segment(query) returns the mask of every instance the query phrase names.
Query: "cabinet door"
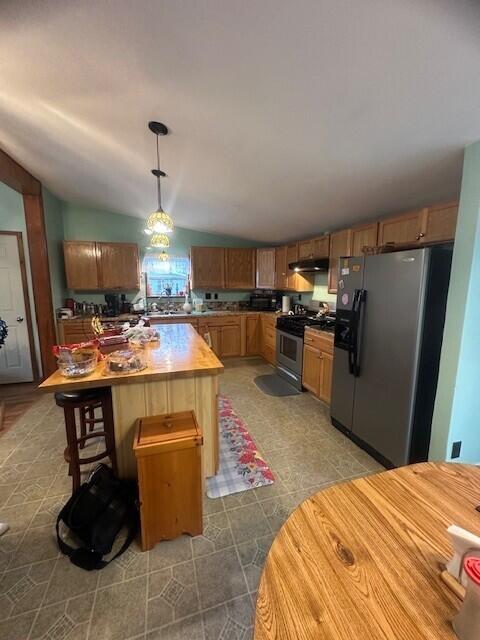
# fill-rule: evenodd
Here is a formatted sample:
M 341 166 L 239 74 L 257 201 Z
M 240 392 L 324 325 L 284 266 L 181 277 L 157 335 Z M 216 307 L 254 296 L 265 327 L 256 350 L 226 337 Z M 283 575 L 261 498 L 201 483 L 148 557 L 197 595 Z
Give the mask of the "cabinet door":
M 198 288 L 202 289 L 206 289 L 210 288 L 215 289 L 225 288 L 225 252 L 224 248 L 216 247 L 205 247 L 191 246 L 191 283 L 192 289 Z
M 287 250 L 286 246 L 276 247 L 275 263 L 276 267 L 276 281 L 275 288 L 281 290 L 285 290 L 287 287 Z
M 249 315 L 246 319 L 246 355 L 257 355 L 260 351 L 259 347 L 260 329 L 260 320 L 259 316 Z
M 395 217 L 384 219 L 379 222 L 378 237 L 378 245 L 381 246 L 388 243 L 401 244 L 409 244 L 416 243 L 421 238 L 422 228 L 422 221 L 425 210 L 415 210 Z
M 313 248 L 315 258 L 329 257 L 329 251 L 330 235 L 324 235 L 314 239 L 314 250 Z
M 330 235 L 330 249 L 329 260 L 328 283 L 328 293 L 337 293 L 339 258 L 350 256 L 351 252 L 351 229 L 335 232 Z
M 296 273 L 288 267 L 289 264 L 298 260 L 298 243 L 296 242 L 290 244 L 286 246 L 286 258 L 287 276 L 286 285 L 287 289 L 291 290 L 295 290 L 296 278 Z
M 351 255 L 351 229 L 347 229 L 332 233 L 330 236 L 330 248 L 329 257 L 334 258 L 347 257 Z
M 85 241 L 65 241 L 63 245 L 67 286 L 69 289 L 86 290 L 97 290 L 100 288 L 97 261 L 97 247 L 95 242 Z
M 321 357 L 319 390 L 318 397 L 329 405 L 331 400 L 332 381 L 333 365 L 333 355 L 322 351 L 320 355 Z
M 224 326 L 220 328 L 220 355 L 225 357 L 232 356 L 241 356 L 241 329 L 239 325 L 235 326 Z
M 276 251 L 275 248 L 263 248 L 261 249 L 257 249 L 256 256 L 256 287 L 266 289 L 275 289 L 275 255 Z
M 423 212 L 422 229 L 421 233 L 423 234 L 420 240 L 421 243 L 435 243 L 448 242 L 454 240 L 457 220 L 458 206 L 458 202 L 454 202 L 446 204 L 430 207 Z
M 298 241 L 298 260 L 305 259 L 309 259 L 314 257 L 314 239 Z
M 139 289 L 140 285 L 139 280 L 139 272 L 138 249 L 137 245 L 132 243 L 97 243 L 99 259 L 99 277 L 102 288 L 107 290 L 116 289 L 130 290 L 135 289 Z
M 351 231 L 352 234 L 351 239 L 351 256 L 360 256 L 360 257 L 364 255 L 362 250 L 364 246 L 373 247 L 377 247 L 378 227 L 378 223 L 375 222 L 355 227 Z
M 220 336 L 221 332 L 221 327 L 210 327 L 207 325 L 199 325 L 198 330 L 199 335 L 203 338 L 208 342 L 206 339 L 206 335 L 208 332 L 210 336 L 211 348 L 212 350 L 219 358 L 221 354 Z
M 320 351 L 307 345 L 304 345 L 303 356 L 303 362 L 302 383 L 304 387 L 316 395 L 319 396 L 320 376 L 321 364 Z
M 226 248 L 226 288 L 233 289 L 255 289 L 255 264 L 256 250 L 248 248 Z

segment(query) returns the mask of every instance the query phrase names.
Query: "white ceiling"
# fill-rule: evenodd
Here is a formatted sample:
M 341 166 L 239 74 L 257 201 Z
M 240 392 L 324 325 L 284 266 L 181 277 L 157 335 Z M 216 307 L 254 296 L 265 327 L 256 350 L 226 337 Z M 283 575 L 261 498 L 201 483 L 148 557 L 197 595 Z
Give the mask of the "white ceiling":
M 163 183 L 163 204 L 179 226 L 231 234 L 269 242 L 304 236 L 375 216 L 458 195 L 463 146 L 480 138 L 480 2 L 461 0 L 89 0 L 2 1 L 0 8 L 0 145 L 62 198 L 143 217 L 156 206 L 154 178 L 148 172 L 154 165 L 154 136 L 146 129 L 148 119 L 166 122 L 172 134 L 161 140 L 162 167 L 169 176 Z

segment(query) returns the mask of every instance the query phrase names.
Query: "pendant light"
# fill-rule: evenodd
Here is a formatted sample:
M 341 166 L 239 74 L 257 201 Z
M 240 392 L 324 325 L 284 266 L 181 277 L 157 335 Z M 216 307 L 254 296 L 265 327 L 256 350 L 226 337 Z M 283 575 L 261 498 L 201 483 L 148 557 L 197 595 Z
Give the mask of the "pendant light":
M 163 211 L 161 204 L 161 191 L 160 178 L 167 176 L 164 172 L 160 170 L 159 153 L 159 143 L 158 139 L 160 135 L 167 135 L 168 129 L 163 123 L 152 121 L 147 124 L 149 128 L 156 136 L 156 144 L 157 168 L 152 170 L 152 174 L 157 178 L 157 192 L 158 206 L 156 211 L 150 214 L 147 219 L 145 231 L 148 235 L 156 234 L 162 234 L 171 233 L 174 227 L 172 219 L 169 214 Z
M 158 248 L 168 248 L 170 245 L 170 241 L 167 235 L 166 234 L 162 234 L 154 233 L 151 237 L 150 245 L 153 247 Z

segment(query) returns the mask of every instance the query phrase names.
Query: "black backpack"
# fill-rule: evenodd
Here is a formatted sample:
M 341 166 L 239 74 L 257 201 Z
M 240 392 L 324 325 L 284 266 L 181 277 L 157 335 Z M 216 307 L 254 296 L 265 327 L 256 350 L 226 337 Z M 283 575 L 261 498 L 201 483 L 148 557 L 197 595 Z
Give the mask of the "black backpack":
M 119 480 L 108 465 L 100 464 L 95 469 L 88 480 L 77 489 L 59 513 L 56 525 L 57 540 L 60 550 L 69 557 L 72 563 L 86 570 L 101 569 L 125 552 L 133 540 L 138 529 L 139 521 L 137 494 L 137 482 L 128 480 Z M 59 528 L 60 522 L 64 523 L 83 546 L 73 548 L 60 537 Z M 117 535 L 124 526 L 127 530 L 127 538 L 117 553 L 108 561 L 103 560 L 103 556 L 110 553 Z

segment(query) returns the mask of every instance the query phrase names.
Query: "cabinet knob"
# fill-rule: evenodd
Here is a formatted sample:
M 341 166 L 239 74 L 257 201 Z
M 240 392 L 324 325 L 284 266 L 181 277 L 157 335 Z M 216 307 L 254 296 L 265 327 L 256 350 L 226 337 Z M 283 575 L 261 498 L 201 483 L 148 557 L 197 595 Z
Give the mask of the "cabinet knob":
M 17 322 L 23 322 L 24 318 L 21 316 L 19 316 L 16 318 Z
M 418 241 L 419 240 L 424 237 L 425 237 L 425 233 L 421 232 L 417 235 L 417 236 L 416 240 Z

